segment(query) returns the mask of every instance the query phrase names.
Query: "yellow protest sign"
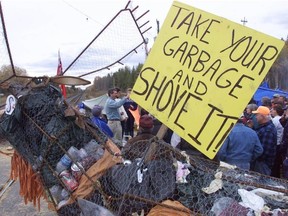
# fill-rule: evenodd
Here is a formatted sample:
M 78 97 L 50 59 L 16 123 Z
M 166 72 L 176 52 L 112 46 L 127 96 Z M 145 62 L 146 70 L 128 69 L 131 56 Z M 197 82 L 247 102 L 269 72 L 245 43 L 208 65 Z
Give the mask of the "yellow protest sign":
M 262 81 L 283 47 L 284 42 L 239 24 L 176 1 L 172 5 L 154 44 L 133 88 L 131 98 L 196 148 L 208 157 L 213 158 Z

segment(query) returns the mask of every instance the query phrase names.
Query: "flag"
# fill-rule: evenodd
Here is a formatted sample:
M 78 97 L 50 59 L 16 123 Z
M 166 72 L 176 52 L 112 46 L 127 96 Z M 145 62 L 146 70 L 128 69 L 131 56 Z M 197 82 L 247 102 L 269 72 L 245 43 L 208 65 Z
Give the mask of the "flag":
M 138 108 L 140 107 L 138 105 L 136 110 L 133 110 L 129 109 L 130 113 L 131 113 L 135 120 L 136 125 L 139 126 L 140 117 L 140 113 Z
M 63 74 L 62 64 L 60 55 L 60 51 L 58 51 L 58 63 L 57 72 L 57 76 L 62 76 Z M 64 84 L 61 84 L 60 86 L 62 93 L 62 94 L 66 100 L 66 89 Z

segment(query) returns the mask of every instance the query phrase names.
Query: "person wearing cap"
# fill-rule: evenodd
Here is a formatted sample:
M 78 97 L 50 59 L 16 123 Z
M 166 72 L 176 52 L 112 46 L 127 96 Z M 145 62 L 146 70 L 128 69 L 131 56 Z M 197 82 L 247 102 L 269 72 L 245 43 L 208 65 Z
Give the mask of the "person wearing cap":
M 250 105 L 249 103 L 243 113 L 243 115 L 244 115 L 242 120 L 243 124 L 244 124 L 249 127 L 253 129 L 257 128 L 258 124 L 255 117 L 255 116 L 256 115 L 251 112 L 257 110 L 258 107 L 257 104 L 255 104 L 251 103 Z
M 140 117 L 139 124 L 139 129 L 137 135 L 133 138 L 128 141 L 128 143 L 132 143 L 137 141 L 140 140 L 146 140 L 151 138 L 155 136 L 152 133 L 154 125 L 153 117 L 149 115 L 144 115 Z
M 263 152 L 263 148 L 258 137 L 256 132 L 252 129 L 244 125 L 241 116 L 231 131 L 218 152 L 217 151 L 216 158 L 220 161 L 222 161 L 246 170 L 250 170 L 250 163 L 258 158 Z M 245 139 L 242 138 L 245 137 Z
M 265 175 L 271 175 L 271 171 L 275 160 L 276 155 L 277 139 L 277 132 L 276 128 L 271 119 L 270 112 L 269 108 L 264 106 L 259 106 L 257 110 L 256 111 L 252 111 L 252 113 L 256 114 L 256 118 L 259 125 L 257 129 L 256 128 L 256 132 L 263 147 L 263 154 L 259 157 L 256 160 L 251 167 L 253 171 L 255 171 Z
M 131 95 L 127 94 L 128 95 L 122 98 L 118 101 L 116 100 L 118 96 L 118 91 L 114 88 L 108 90 L 108 94 L 109 96 L 107 100 L 106 99 L 105 108 L 106 114 L 108 121 L 108 125 L 114 135 L 114 138 L 120 142 L 122 142 L 122 134 L 121 117 L 119 112 L 118 109 L 119 108 L 125 103 L 130 96 Z
M 95 105 L 92 109 L 92 115 L 93 115 L 92 119 L 91 119 L 94 124 L 104 133 L 108 136 L 108 137 L 113 138 L 113 133 L 109 127 L 106 123 L 102 118 L 100 118 L 103 108 L 103 107 L 99 105 Z
M 81 102 L 82 103 L 78 104 L 76 108 L 77 108 L 80 114 L 80 115 L 85 116 L 86 116 L 86 108 L 85 104 Z
M 136 136 L 128 140 L 122 151 L 123 155 L 125 155 L 125 158 L 130 160 L 133 159 L 140 157 L 142 157 L 139 155 L 143 154 L 143 151 L 145 146 L 143 146 L 143 143 L 139 143 L 138 141 L 141 141 L 148 140 L 154 137 L 153 133 L 152 135 L 153 126 L 154 128 L 153 121 L 153 117 L 145 114 L 140 117 L 139 124 L 139 128 L 138 132 Z

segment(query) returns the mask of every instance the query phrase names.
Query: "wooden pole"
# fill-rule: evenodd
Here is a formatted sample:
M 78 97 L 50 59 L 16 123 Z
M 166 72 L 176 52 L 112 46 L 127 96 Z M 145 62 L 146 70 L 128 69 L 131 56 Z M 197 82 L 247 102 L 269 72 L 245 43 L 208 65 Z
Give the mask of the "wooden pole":
M 168 127 L 166 125 L 162 124 L 156 135 L 158 139 L 163 139 L 163 138 L 165 135 L 168 129 Z

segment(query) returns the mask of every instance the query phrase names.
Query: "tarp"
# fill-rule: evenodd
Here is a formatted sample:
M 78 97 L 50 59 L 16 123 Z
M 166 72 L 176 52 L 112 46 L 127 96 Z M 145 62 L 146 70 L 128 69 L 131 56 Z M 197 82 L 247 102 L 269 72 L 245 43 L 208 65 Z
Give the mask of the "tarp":
M 100 96 L 92 99 L 82 101 L 83 104 L 87 107 L 91 109 L 92 109 L 94 105 L 99 105 L 104 107 L 106 101 L 108 97 L 108 95 L 106 94 L 104 94 Z
M 253 97 L 253 98 L 255 101 L 257 105 L 261 105 L 261 98 L 264 97 L 268 97 L 272 99 L 274 94 L 277 94 L 285 96 L 287 99 L 288 97 L 288 93 L 284 91 L 279 90 L 275 90 L 265 87 L 259 87 L 256 91 Z
M 265 87 L 264 85 L 261 85 L 256 91 L 253 97 L 254 100 L 258 106 L 261 105 L 261 101 L 262 97 L 268 97 L 272 99 L 274 94 L 277 94 L 285 96 L 287 99 L 288 97 L 288 92 L 283 91 L 279 90 L 270 89 L 269 87 Z M 106 101 L 108 97 L 108 95 L 106 94 L 104 94 L 98 97 L 87 100 L 82 101 L 83 104 L 87 107 L 91 109 L 92 109 L 94 105 L 100 105 L 104 107 Z M 135 116 L 134 117 L 135 119 Z

